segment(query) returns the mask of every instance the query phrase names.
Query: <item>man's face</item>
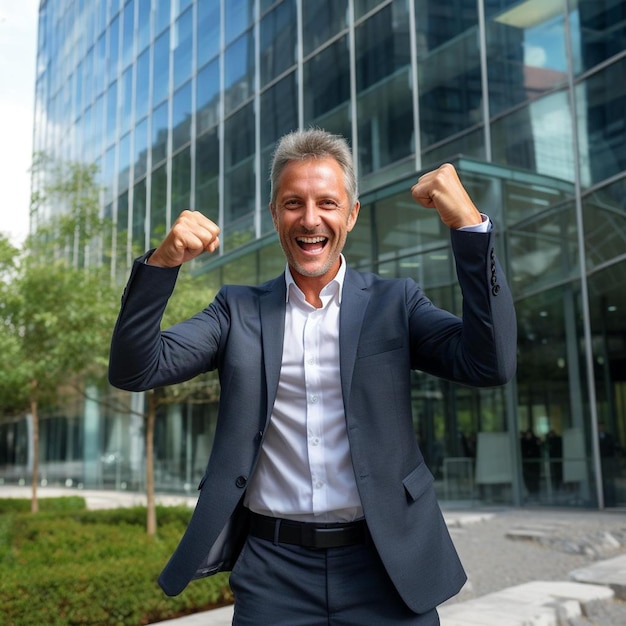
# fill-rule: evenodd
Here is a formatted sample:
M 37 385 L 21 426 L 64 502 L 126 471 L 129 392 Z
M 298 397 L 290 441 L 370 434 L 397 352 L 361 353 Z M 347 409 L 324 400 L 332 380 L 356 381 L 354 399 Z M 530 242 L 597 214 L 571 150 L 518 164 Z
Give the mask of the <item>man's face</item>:
M 278 233 L 281 244 L 291 270 L 306 278 L 325 278 L 324 283 L 329 282 L 337 273 L 340 263 L 339 257 L 348 235 L 356 223 L 359 209 L 359 202 L 351 208 L 345 187 L 343 171 L 334 158 L 311 159 L 287 163 L 280 177 L 275 204 L 270 204 L 274 225 Z

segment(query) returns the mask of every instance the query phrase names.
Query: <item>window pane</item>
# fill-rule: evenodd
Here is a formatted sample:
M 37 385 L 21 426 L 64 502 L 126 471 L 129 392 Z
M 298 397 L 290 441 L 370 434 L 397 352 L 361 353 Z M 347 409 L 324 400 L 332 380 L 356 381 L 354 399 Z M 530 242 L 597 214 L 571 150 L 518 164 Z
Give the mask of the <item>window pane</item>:
M 185 13 L 178 18 L 174 26 L 173 59 L 174 87 L 175 89 L 184 82 L 191 76 L 192 54 L 192 20 L 193 14 L 192 9 L 188 9 Z
M 131 133 L 128 133 L 120 139 L 119 145 L 118 166 L 118 188 L 117 193 L 120 194 L 128 189 L 130 182 L 130 161 L 131 157 L 130 142 Z
M 254 38 L 251 30 L 232 44 L 225 52 L 225 113 L 230 112 L 246 100 L 253 94 L 254 86 Z
M 583 185 L 587 186 L 601 181 L 626 169 L 626 59 L 622 59 L 589 78 L 577 86 L 575 90 L 577 105 L 581 176 Z
M 347 27 L 348 0 L 317 0 L 313 2 L 303 2 L 302 10 L 303 16 L 303 47 L 305 56 L 342 30 Z
M 421 145 L 425 148 L 482 122 L 482 91 L 480 61 L 477 30 L 473 28 L 453 40 L 448 45 L 436 48 L 419 58 L 418 62 Z
M 407 156 L 413 152 L 413 112 L 410 70 L 408 19 L 406 2 L 400 0 L 389 5 L 369 19 L 356 30 L 356 70 L 357 78 L 359 134 L 359 173 L 366 174 Z
M 197 39 L 197 66 L 201 67 L 210 59 L 218 53 L 220 44 L 220 4 L 219 0 L 201 0 L 197 6 L 198 16 Z
M 117 81 L 116 81 L 110 85 L 107 94 L 106 125 L 106 133 L 105 138 L 107 146 L 114 142 L 116 136 L 117 124 L 117 115 L 118 111 L 117 104 Z
M 155 22 L 155 34 L 159 33 L 170 24 L 170 0 L 153 0 L 156 5 Z
M 135 257 L 144 251 L 145 243 L 145 230 L 146 208 L 146 178 L 134 185 L 133 206 L 132 247 L 132 255 Z
M 146 118 L 136 125 L 134 132 L 134 176 L 135 180 L 145 175 L 147 168 L 147 154 L 149 142 L 148 139 L 148 122 Z
M 191 95 L 191 80 L 174 94 L 172 106 L 173 108 L 172 117 L 172 150 L 175 151 L 186 143 L 190 142 L 191 136 L 191 118 L 192 114 Z
M 255 207 L 254 134 L 254 114 L 252 105 L 248 105 L 226 121 L 224 133 L 225 163 L 224 198 L 224 227 L 254 213 Z M 251 222 L 247 219 L 242 226 L 244 232 L 248 232 L 253 235 L 250 231 Z M 225 241 L 227 246 L 232 247 L 233 241 Z M 234 243 L 243 243 L 240 239 Z
M 154 110 L 152 117 L 152 162 L 153 166 L 157 164 L 165 158 L 167 154 L 168 120 L 168 102 L 166 102 Z
M 167 97 L 169 85 L 169 61 L 170 31 L 166 30 L 154 43 L 153 80 L 153 96 L 152 101 L 154 107 Z
M 134 0 L 129 0 L 124 8 L 123 15 L 122 53 L 122 67 L 124 68 L 131 62 L 133 54 L 134 21 L 134 12 L 135 4 Z
M 487 53 L 489 61 L 489 79 L 490 115 L 494 115 L 527 100 L 535 98 L 543 93 L 567 82 L 567 65 L 563 8 L 560 2 L 551 5 L 547 2 L 546 9 L 532 20 L 529 12 L 511 12 L 498 16 L 487 24 Z
M 476 31 L 478 23 L 477 2 L 442 2 L 438 0 L 420 0 L 415 2 L 415 9 L 418 53 L 419 57 L 426 57 L 442 45 L 455 39 L 460 36 L 465 36 L 468 30 Z
M 296 18 L 295 0 L 285 0 L 262 19 L 260 26 L 261 49 L 260 58 L 261 85 L 264 85 L 289 68 L 296 60 Z
M 228 44 L 232 41 L 252 24 L 254 17 L 254 0 L 229 0 L 225 5 L 225 43 Z
M 215 128 L 209 132 L 197 138 L 196 143 L 196 195 L 195 208 L 200 211 L 210 219 L 217 223 L 219 218 L 219 200 L 218 189 L 219 167 L 219 147 L 218 130 Z
M 586 251 L 587 269 L 591 270 L 623 255 L 626 248 L 626 180 L 624 178 L 609 186 L 598 190 L 584 198 L 585 243 Z M 626 308 L 620 309 L 622 316 Z
M 173 216 L 176 216 L 182 211 L 189 208 L 190 204 L 191 176 L 191 167 L 190 148 L 188 147 L 172 158 L 172 179 L 171 202 L 172 212 Z
M 164 164 L 152 172 L 151 183 L 150 238 L 150 245 L 155 246 L 159 244 L 164 237 L 166 232 L 167 183 L 167 173 L 166 164 Z
M 151 4 L 151 0 L 138 0 L 138 21 L 137 26 L 138 30 L 137 41 L 137 51 L 140 52 L 148 45 L 150 38 Z
M 120 133 L 126 133 L 130 127 L 132 114 L 132 91 L 133 67 L 129 66 L 122 76 L 120 84 L 121 90 Z
M 305 94 L 304 107 L 304 120 L 306 125 L 319 119 L 326 113 L 349 102 L 350 92 L 349 53 L 347 37 L 343 37 L 304 64 L 304 90 Z
M 492 127 L 492 154 L 495 162 L 522 168 L 569 181 L 573 181 L 575 168 L 572 131 L 572 123 L 567 92 L 559 92 L 533 102 L 527 107 L 497 121 Z
M 571 4 L 575 7 L 570 16 L 570 28 L 572 35 L 572 49 L 575 71 L 578 75 L 588 70 L 610 58 L 623 52 L 626 47 L 626 4 L 621 0 L 580 0 Z
M 197 130 L 198 136 L 208 129 L 218 124 L 219 120 L 220 87 L 219 72 L 219 59 L 215 59 L 199 72 L 196 81 Z
M 137 59 L 135 106 L 135 121 L 139 120 L 146 116 L 148 112 L 149 98 L 149 84 L 150 50 L 146 49 Z

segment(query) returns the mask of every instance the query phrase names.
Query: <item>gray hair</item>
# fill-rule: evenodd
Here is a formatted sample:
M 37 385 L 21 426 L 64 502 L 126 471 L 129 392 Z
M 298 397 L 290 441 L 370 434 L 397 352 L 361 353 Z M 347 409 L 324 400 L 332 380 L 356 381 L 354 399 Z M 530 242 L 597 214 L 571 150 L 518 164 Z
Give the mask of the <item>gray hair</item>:
M 342 136 L 333 134 L 318 128 L 294 131 L 285 135 L 280 139 L 274 152 L 270 175 L 271 191 L 271 203 L 275 204 L 280 177 L 286 165 L 292 161 L 313 158 L 334 158 L 342 169 L 344 176 L 344 184 L 350 203 L 350 211 L 358 199 L 358 191 L 351 150 L 346 139 Z

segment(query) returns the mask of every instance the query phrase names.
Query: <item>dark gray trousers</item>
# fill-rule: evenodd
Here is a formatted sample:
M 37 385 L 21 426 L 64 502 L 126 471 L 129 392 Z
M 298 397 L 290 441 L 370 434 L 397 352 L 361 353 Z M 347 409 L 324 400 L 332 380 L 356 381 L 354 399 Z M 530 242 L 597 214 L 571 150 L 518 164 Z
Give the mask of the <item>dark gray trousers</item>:
M 416 615 L 403 602 L 389 578 L 372 543 L 322 550 L 313 550 L 285 544 L 279 544 L 249 536 L 229 580 L 235 599 L 233 625 L 238 626 L 378 626 L 397 624 L 424 626 L 438 626 L 440 623 L 436 608 L 426 614 Z

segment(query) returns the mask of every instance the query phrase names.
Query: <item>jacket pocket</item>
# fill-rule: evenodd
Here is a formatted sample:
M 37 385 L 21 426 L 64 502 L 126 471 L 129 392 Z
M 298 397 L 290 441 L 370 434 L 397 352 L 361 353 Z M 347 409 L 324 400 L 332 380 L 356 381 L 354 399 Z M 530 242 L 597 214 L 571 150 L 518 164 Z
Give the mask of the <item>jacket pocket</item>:
M 389 339 L 381 339 L 360 343 L 357 350 L 357 358 L 361 358 L 377 354 L 388 352 L 402 348 L 403 344 L 403 338 L 399 336 Z
M 408 497 L 412 500 L 415 501 L 434 483 L 434 477 L 424 462 L 422 462 L 403 479 L 403 484 Z

